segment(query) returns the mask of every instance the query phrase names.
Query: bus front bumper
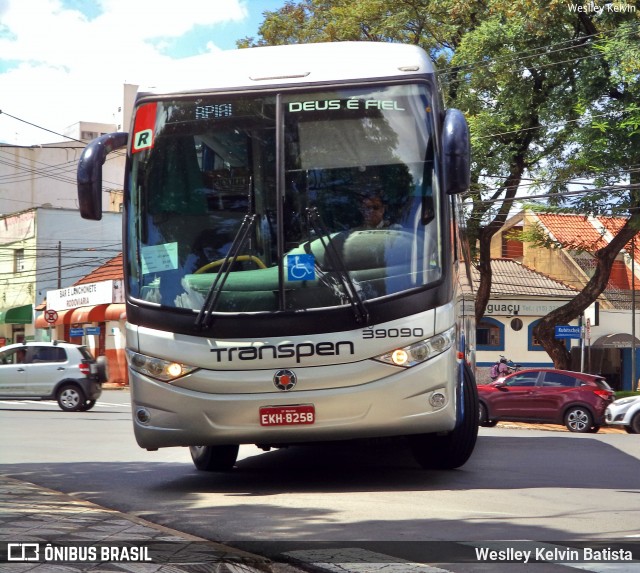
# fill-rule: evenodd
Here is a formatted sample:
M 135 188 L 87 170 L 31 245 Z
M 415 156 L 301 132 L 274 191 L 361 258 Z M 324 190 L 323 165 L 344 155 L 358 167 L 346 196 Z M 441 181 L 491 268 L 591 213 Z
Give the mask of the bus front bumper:
M 415 368 L 403 370 L 394 369 L 392 374 L 364 384 L 308 390 L 272 391 L 245 393 L 211 393 L 156 381 L 131 370 L 130 377 L 135 437 L 140 447 L 152 450 L 164 447 L 202 445 L 247 444 L 274 445 L 391 436 L 451 431 L 456 423 L 456 380 L 451 380 L 453 352 L 447 352 Z M 237 380 L 243 381 L 243 372 L 237 372 Z M 246 371 L 247 377 L 255 376 L 255 372 Z M 321 374 L 316 367 L 315 374 Z M 322 367 L 330 369 L 338 366 Z

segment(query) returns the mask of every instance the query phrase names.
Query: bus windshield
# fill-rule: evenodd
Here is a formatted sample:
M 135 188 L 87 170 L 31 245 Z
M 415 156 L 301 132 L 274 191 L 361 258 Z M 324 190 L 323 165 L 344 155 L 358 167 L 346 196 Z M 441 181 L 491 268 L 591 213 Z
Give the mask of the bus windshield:
M 142 100 L 135 114 L 131 154 L 131 203 L 126 220 L 129 292 L 134 299 L 203 313 L 276 312 L 350 305 L 363 308 L 370 301 L 428 286 L 441 278 L 442 228 L 434 151 L 434 133 L 429 84 L 410 84 L 273 93 L 195 95 L 172 99 Z

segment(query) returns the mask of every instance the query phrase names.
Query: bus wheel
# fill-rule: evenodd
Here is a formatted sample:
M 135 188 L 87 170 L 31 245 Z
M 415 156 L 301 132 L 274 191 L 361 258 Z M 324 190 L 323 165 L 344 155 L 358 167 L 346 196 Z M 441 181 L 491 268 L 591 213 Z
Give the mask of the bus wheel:
M 218 446 L 190 446 L 189 448 L 193 462 L 196 468 L 201 471 L 228 471 L 232 469 L 236 461 L 239 449 L 239 445 L 220 445 Z
M 453 431 L 445 435 L 431 434 L 424 434 L 409 436 L 409 444 L 414 457 L 421 466 L 426 469 L 454 469 L 461 466 L 467 461 L 474 449 L 478 433 L 479 417 L 479 407 L 477 389 L 474 377 L 467 365 L 464 365 L 464 381 L 463 394 L 464 416 Z

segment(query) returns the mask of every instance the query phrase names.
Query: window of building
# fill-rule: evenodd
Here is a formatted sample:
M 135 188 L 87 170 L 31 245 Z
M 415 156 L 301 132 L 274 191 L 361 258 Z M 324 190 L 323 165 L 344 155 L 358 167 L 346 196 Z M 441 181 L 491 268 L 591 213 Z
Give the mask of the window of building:
M 540 318 L 530 324 L 528 327 L 528 351 L 538 351 L 545 352 L 545 350 L 541 343 L 534 334 L 534 330 L 537 325 L 540 321 Z M 566 339 L 566 346 L 569 350 L 571 346 L 571 339 Z
M 15 249 L 14 252 L 14 271 L 16 273 L 25 271 L 25 254 L 24 249 Z
M 523 257 L 523 247 L 524 245 L 520 237 L 523 230 L 523 226 L 514 226 L 502 234 L 502 258 L 519 259 Z
M 540 342 L 534 334 L 534 330 L 535 326 L 539 323 L 539 320 L 536 320 L 529 325 L 528 330 L 528 351 L 540 351 L 544 352 L 544 348 Z
M 485 317 L 477 324 L 476 331 L 477 350 L 490 350 L 495 351 L 500 350 L 504 350 L 504 325 L 500 322 L 491 318 Z

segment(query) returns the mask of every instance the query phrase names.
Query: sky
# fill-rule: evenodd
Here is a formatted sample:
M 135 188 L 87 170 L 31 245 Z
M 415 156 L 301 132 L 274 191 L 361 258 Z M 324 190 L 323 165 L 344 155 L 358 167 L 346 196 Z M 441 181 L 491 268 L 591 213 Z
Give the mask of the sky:
M 283 6 L 286 0 L 180 0 L 174 3 L 155 0 L 0 0 L 0 142 L 25 146 L 64 141 L 61 137 L 28 124 L 33 124 L 61 134 L 67 127 L 80 121 L 115 123 L 114 111 L 122 102 L 122 84 L 154 85 L 175 65 L 184 59 L 222 50 L 235 49 L 237 40 L 250 36 L 256 37 L 265 11 L 273 11 Z

